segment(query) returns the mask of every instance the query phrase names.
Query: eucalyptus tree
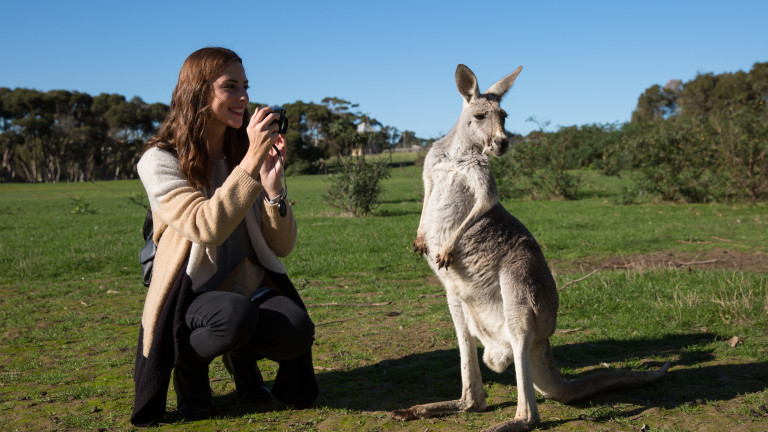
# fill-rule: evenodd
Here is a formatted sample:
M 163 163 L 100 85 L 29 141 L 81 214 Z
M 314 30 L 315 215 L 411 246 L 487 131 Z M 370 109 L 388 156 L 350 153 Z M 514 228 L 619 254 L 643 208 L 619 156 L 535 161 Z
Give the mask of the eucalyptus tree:
M 27 182 L 36 182 L 42 180 L 39 164 L 42 154 L 41 142 L 51 132 L 51 121 L 48 115 L 48 104 L 44 94 L 36 90 L 24 89 L 16 89 L 5 96 L 5 105 L 11 116 L 11 127 L 24 139 L 24 146 L 19 147 L 16 153 L 16 163 L 19 175 Z

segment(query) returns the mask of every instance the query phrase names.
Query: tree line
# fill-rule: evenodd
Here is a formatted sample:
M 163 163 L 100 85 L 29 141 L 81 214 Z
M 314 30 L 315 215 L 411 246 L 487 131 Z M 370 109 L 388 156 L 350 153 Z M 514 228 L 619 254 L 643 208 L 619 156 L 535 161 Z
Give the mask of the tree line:
M 76 91 L 56 90 L 45 92 L 29 89 L 0 87 L 0 145 L 2 149 L 2 165 L 0 169 L 0 182 L 76 182 L 136 178 L 135 166 L 145 143 L 166 117 L 169 109 L 168 105 L 161 103 L 147 103 L 138 97 L 128 100 L 122 95 L 105 93 L 95 96 Z M 323 99 L 319 104 L 299 101 L 283 105 L 290 122 L 286 136 L 289 148 L 289 164 L 291 172 L 310 173 L 322 171 L 328 158 L 345 156 L 355 153 L 391 151 L 398 146 L 423 146 L 430 141 L 416 137 L 414 133 L 383 125 L 374 118 L 356 111 L 357 105 L 342 99 L 330 97 Z M 250 112 L 266 104 L 251 103 L 248 108 Z M 368 128 L 363 132 L 357 130 L 362 123 Z
M 720 74 L 700 73 L 691 81 L 670 80 L 666 85 L 652 85 L 640 95 L 630 122 L 620 124 L 568 126 L 549 131 L 548 123 L 530 119 L 540 127 L 527 135 L 511 134 L 511 151 L 503 158 L 493 158 L 492 167 L 503 197 L 526 196 L 537 198 L 578 198 L 583 187 L 578 170 L 593 169 L 609 175 L 628 176 L 635 180 L 622 199 L 629 203 L 645 197 L 676 201 L 701 202 L 734 200 L 759 201 L 768 200 L 768 63 L 755 63 L 750 71 Z M 102 94 L 95 97 L 79 92 L 0 88 L 0 143 L 3 153 L 0 181 L 9 182 L 67 182 L 135 178 L 135 166 L 145 142 L 167 115 L 168 106 L 161 103 L 148 104 L 137 97 L 130 100 L 119 94 Z M 289 148 L 288 173 L 324 173 L 327 160 L 392 150 L 396 148 L 427 147 L 432 141 L 381 123 L 369 115 L 356 111 L 358 104 L 330 96 L 319 103 L 299 101 L 283 105 L 290 122 L 286 136 Z M 249 104 L 249 112 L 265 104 Z
M 94 97 L 85 93 L 60 90 L 45 92 L 27 89 L 0 88 L 0 144 L 2 148 L 2 181 L 40 182 L 81 181 L 127 178 L 131 176 L 143 143 L 166 116 L 168 107 L 162 104 L 147 104 L 137 97 L 129 101 L 123 96 L 115 94 L 104 94 Z
M 512 152 L 492 165 L 501 192 L 505 197 L 526 196 L 533 198 L 579 199 L 582 185 L 578 169 L 593 169 L 609 175 L 632 177 L 632 186 L 627 187 L 621 201 L 631 203 L 643 199 L 655 199 L 684 202 L 743 201 L 755 202 L 768 200 L 768 63 L 755 63 L 750 71 L 718 74 L 700 73 L 691 81 L 671 80 L 665 85 L 652 85 L 639 96 L 631 121 L 621 124 L 570 126 L 548 131 L 547 122 L 538 122 L 539 128 L 526 136 L 513 136 Z

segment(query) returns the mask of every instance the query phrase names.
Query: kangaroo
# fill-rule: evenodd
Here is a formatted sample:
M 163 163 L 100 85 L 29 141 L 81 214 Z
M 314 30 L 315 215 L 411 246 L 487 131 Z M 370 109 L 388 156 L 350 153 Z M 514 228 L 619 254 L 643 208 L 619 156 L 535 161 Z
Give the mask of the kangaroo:
M 391 416 L 399 421 L 487 409 L 477 355 L 477 341 L 484 345 L 483 360 L 490 369 L 501 373 L 514 362 L 518 392 L 518 400 L 515 418 L 491 427 L 488 431 L 527 431 L 541 422 L 533 389 L 548 397 L 564 403 L 576 401 L 604 391 L 641 386 L 657 380 L 667 373 L 669 362 L 654 372 L 606 371 L 571 381 L 564 380 L 556 367 L 549 339 L 554 332 L 559 301 L 555 282 L 539 245 L 527 228 L 500 204 L 495 181 L 490 172 L 488 155 L 501 156 L 509 147 L 504 125 L 507 115 L 500 106 L 501 100 L 522 70 L 522 66 L 497 82 L 484 93 L 480 93 L 475 75 L 467 66 L 459 64 L 455 74 L 457 88 L 463 99 L 463 110 L 451 132 L 433 144 L 426 157 L 423 170 L 424 196 L 422 213 L 413 247 L 415 252 L 427 257 L 429 264 L 444 286 L 458 341 L 461 363 L 462 393 L 458 400 L 429 403 L 391 412 Z

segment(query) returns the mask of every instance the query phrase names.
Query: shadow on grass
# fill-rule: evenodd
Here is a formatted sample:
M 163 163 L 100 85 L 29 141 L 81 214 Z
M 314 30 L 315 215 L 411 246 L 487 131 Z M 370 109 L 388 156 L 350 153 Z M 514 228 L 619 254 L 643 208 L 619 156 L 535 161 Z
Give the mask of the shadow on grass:
M 393 169 L 400 168 L 411 167 L 416 165 L 416 161 L 404 161 L 396 162 L 392 161 L 387 163 L 388 166 Z
M 381 200 L 380 203 L 383 204 L 394 204 L 413 203 L 419 203 L 419 204 L 423 202 L 423 198 L 408 198 L 408 199 L 386 200 Z M 421 210 L 422 209 L 419 209 L 419 214 Z
M 397 217 L 413 215 L 420 215 L 422 211 L 418 210 L 418 211 L 414 210 L 412 211 L 396 209 L 378 209 L 370 214 L 374 217 L 388 218 L 391 217 Z
M 709 344 L 716 336 L 710 333 L 693 335 L 671 335 L 657 339 L 633 340 L 629 341 L 611 340 L 557 346 L 553 348 L 557 365 L 562 368 L 600 367 L 600 362 L 619 362 L 631 359 L 658 356 L 672 358 L 672 371 L 661 381 L 639 389 L 607 392 L 573 405 L 577 407 L 588 407 L 598 403 L 627 403 L 674 408 L 699 398 L 710 401 L 731 399 L 741 394 L 761 391 L 768 388 L 768 362 L 732 364 L 720 360 L 717 364 L 701 366 L 702 363 L 716 361 L 714 354 L 702 350 L 691 352 L 690 347 Z M 318 379 L 322 389 L 317 405 L 366 411 L 389 411 L 414 405 L 459 398 L 461 391 L 458 349 L 419 353 L 346 371 L 335 371 L 318 374 Z M 501 374 L 493 373 L 480 362 L 484 382 L 515 386 L 514 367 Z M 509 388 L 509 401 L 487 407 L 490 410 L 516 406 L 515 390 Z M 661 367 L 664 361 L 643 363 L 651 369 Z M 590 374 L 590 372 L 565 377 L 571 379 Z M 477 351 L 481 359 L 482 349 Z
M 590 341 L 553 347 L 556 363 L 561 368 L 599 367 L 600 362 L 618 362 L 647 357 L 672 357 L 672 370 L 660 381 L 641 388 L 606 392 L 570 406 L 589 411 L 591 420 L 600 421 L 616 417 L 617 413 L 611 410 L 604 412 L 603 408 L 615 404 L 630 404 L 641 405 L 637 409 L 620 413 L 620 417 L 633 417 L 652 407 L 671 409 L 690 404 L 697 399 L 711 401 L 728 400 L 743 394 L 757 392 L 768 389 L 768 362 L 728 364 L 726 360 L 717 360 L 714 354 L 703 349 L 717 337 L 710 333 L 691 335 L 671 335 L 656 339 Z M 362 411 L 390 411 L 414 405 L 459 398 L 461 387 L 458 349 L 448 349 L 413 354 L 349 370 L 324 372 L 317 375 L 321 390 L 316 406 L 321 407 Z M 236 416 L 282 410 L 283 406 L 274 400 L 260 405 L 244 406 L 235 404 L 235 395 L 231 394 L 214 397 L 218 416 Z M 487 411 L 502 409 L 514 411 L 516 405 L 514 367 L 501 374 L 490 371 L 480 361 L 484 384 L 494 383 L 510 387 L 502 391 L 508 396 L 507 400 L 488 406 Z M 542 422 L 539 429 L 551 429 L 579 418 Z M 644 365 L 652 369 L 661 366 L 663 362 L 648 362 Z M 170 411 L 166 420 L 172 422 L 177 419 L 178 413 Z M 565 377 L 571 379 L 590 374 L 592 371 Z M 481 359 L 482 348 L 477 352 Z

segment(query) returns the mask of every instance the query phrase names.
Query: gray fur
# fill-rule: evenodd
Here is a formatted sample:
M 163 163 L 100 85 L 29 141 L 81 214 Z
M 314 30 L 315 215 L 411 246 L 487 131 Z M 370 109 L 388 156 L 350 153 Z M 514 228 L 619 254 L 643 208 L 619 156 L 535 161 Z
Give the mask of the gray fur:
M 476 349 L 478 340 L 484 347 L 483 360 L 493 371 L 502 372 L 514 362 L 518 387 L 518 403 L 515 419 L 491 427 L 488 431 L 507 431 L 528 430 L 540 422 L 534 390 L 562 402 L 576 401 L 605 390 L 643 385 L 661 378 L 665 374 L 669 364 L 654 372 L 611 371 L 596 374 L 577 380 L 565 381 L 555 366 L 549 339 L 555 330 L 558 301 L 556 285 L 539 245 L 523 224 L 502 207 L 489 166 L 488 155 L 501 156 L 509 148 L 503 122 L 506 115 L 498 104 L 514 82 L 522 67 L 497 82 L 483 94 L 479 93 L 475 75 L 465 65 L 458 65 L 456 72 L 457 87 L 464 100 L 464 108 L 452 130 L 432 146 L 425 160 L 423 175 L 425 194 L 422 213 L 414 246 L 416 252 L 426 256 L 430 265 L 445 287 L 449 307 L 456 330 L 461 358 L 462 394 L 459 400 L 430 403 L 392 412 L 394 418 L 404 420 L 450 414 L 462 411 L 483 411 L 486 406 Z

